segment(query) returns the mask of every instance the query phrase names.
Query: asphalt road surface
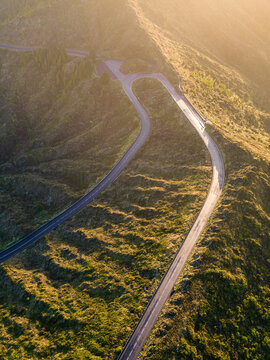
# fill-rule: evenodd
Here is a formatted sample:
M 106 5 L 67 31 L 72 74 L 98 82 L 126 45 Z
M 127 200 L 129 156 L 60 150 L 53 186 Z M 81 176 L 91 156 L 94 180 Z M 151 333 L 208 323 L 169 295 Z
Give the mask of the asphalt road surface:
M 117 178 L 148 138 L 150 131 L 150 121 L 147 113 L 134 94 L 132 90 L 132 85 L 135 80 L 143 78 L 153 78 L 160 81 L 197 131 L 202 139 L 211 155 L 213 171 L 212 182 L 205 202 L 202 208 L 185 239 L 142 316 L 121 354 L 118 360 L 135 360 L 141 351 L 162 309 L 170 295 L 176 282 L 184 267 L 207 223 L 212 214 L 221 194 L 224 185 L 225 173 L 223 159 L 215 143 L 205 129 L 205 124 L 204 120 L 184 95 L 180 95 L 162 74 L 139 74 L 125 75 L 120 72 L 121 61 L 108 60 L 104 62 L 110 70 L 121 82 L 125 92 L 136 108 L 141 118 L 141 130 L 139 136 L 115 166 L 93 189 L 74 204 L 57 216 L 23 239 L 0 253 L 0 263 L 15 255 L 23 250 L 54 229 L 77 213 L 91 202 Z M 18 47 L 4 44 L 0 44 L 0 47 L 14 50 L 31 51 L 37 49 L 37 47 Z M 70 50 L 66 51 L 71 55 L 78 56 L 84 56 L 88 53 Z
M 0 252 L 0 264 L 19 253 L 33 244 L 45 235 L 55 229 L 80 211 L 93 201 L 102 192 L 118 177 L 146 141 L 150 132 L 150 121 L 147 114 L 134 95 L 133 96 L 132 100 L 133 100 L 141 118 L 141 129 L 138 137 L 122 157 L 107 175 L 85 195 L 76 202 L 61 213 L 22 239 Z M 4 44 L 0 44 L 0 47 L 7 49 L 21 51 L 32 51 L 38 48 L 36 47 L 20 47 Z M 71 50 L 67 50 L 67 53 L 76 56 L 84 56 L 88 53 L 79 52 Z
M 119 70 L 121 62 L 115 61 L 106 61 L 107 66 L 113 71 L 118 79 L 122 82 L 124 90 L 138 110 L 138 100 L 134 100 L 134 96 L 132 92 L 132 83 L 136 80 L 142 78 L 153 78 L 159 80 L 168 91 L 181 110 L 183 111 L 187 118 L 197 131 L 202 139 L 211 155 L 213 171 L 212 182 L 207 198 L 201 210 L 189 232 L 166 273 L 163 278 L 159 286 L 129 339 L 118 360 L 135 360 L 140 353 L 161 311 L 169 297 L 175 284 L 206 225 L 213 212 L 221 194 L 224 185 L 225 173 L 224 165 L 222 157 L 215 143 L 205 129 L 205 122 L 198 112 L 192 106 L 186 97 L 178 93 L 165 77 L 159 74 L 145 74 L 123 75 Z M 142 112 L 140 116 L 146 116 Z

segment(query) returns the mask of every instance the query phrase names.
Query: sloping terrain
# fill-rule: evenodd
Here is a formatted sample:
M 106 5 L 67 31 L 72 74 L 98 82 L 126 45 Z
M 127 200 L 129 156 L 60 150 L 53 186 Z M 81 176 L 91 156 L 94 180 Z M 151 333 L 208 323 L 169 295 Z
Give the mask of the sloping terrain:
M 202 239 L 193 258 L 179 282 L 155 329 L 144 350 L 145 358 L 150 359 L 267 359 L 270 347 L 269 338 L 270 314 L 269 309 L 270 296 L 269 285 L 269 237 L 270 233 L 269 200 L 270 190 L 269 173 L 269 165 L 252 158 L 248 152 L 242 150 L 214 132 L 214 138 L 221 146 L 226 155 L 228 180 L 221 203 L 208 229 Z
M 1 246 L 19 238 L 76 199 L 108 171 L 139 132 L 139 117 L 124 95 L 118 82 L 98 77 L 94 65 L 94 53 L 124 60 L 124 72 L 148 71 L 152 68 L 162 72 L 176 85 L 180 74 L 184 91 L 205 117 L 215 123 L 215 129 L 208 127 L 223 152 L 227 174 L 227 182 L 223 198 L 205 234 L 148 342 L 143 354 L 146 359 L 266 359 L 270 351 L 269 338 L 269 195 L 270 124 L 269 81 L 269 5 L 267 1 L 196 1 L 130 0 L 71 1 L 3 0 L 0 6 L 0 42 L 24 45 L 45 45 L 46 50 L 26 55 L 1 51 L 0 143 L 1 151 L 0 199 Z M 123 175 L 94 204 L 35 246 L 1 267 L 0 314 L 1 339 L 0 357 L 14 359 L 44 358 L 67 359 L 113 359 L 120 351 L 204 200 L 211 178 L 210 162 L 202 144 L 160 85 L 150 80 L 140 80 L 135 85 L 136 93 L 149 112 L 153 125 L 150 139 Z M 87 61 L 64 57 L 63 47 L 91 51 Z
M 111 359 L 118 354 L 192 222 L 204 200 L 210 182 L 211 168 L 208 154 L 201 141 L 164 89 L 155 80 L 136 83 L 138 95 L 146 100 L 152 123 L 151 137 L 145 147 L 115 184 L 107 190 L 101 198 L 73 219 L 32 248 L 13 259 L 1 268 L 1 357 L 58 359 L 82 358 Z M 63 57 L 61 49 L 49 48 L 42 51 L 42 59 L 39 54 L 3 53 L 2 58 L 5 77 L 1 84 L 9 84 L 10 75 L 16 70 L 17 74 L 11 87 L 6 88 L 7 98 L 13 99 L 13 92 L 24 94 L 25 98 L 18 97 L 25 106 L 25 118 L 15 112 L 17 103 L 3 101 L 2 125 L 7 128 L 9 151 L 3 152 L 1 171 L 2 245 L 10 241 L 12 236 L 21 236 L 75 199 L 95 183 L 113 164 L 121 155 L 138 132 L 138 118 L 133 108 L 124 95 L 117 81 L 110 81 L 105 77 L 98 78 L 94 71 L 90 77 L 84 72 L 84 80 L 79 77 L 80 71 L 70 73 L 72 66 L 81 67 L 82 62 Z M 18 124 L 21 119 L 21 130 L 16 133 L 12 128 L 12 118 Z M 34 89 L 26 86 L 28 77 L 35 76 Z M 56 55 L 59 68 L 47 64 Z M 190 139 L 197 139 L 195 148 Z
M 139 132 L 139 121 L 135 111 L 124 95 L 120 84 L 98 77 L 95 73 L 92 59 L 74 59 L 66 57 L 62 50 L 49 49 L 33 54 L 2 53 L 2 64 L 1 129 L 1 192 L 3 207 L 1 213 L 1 234 L 2 238 L 1 247 L 6 244 L 2 242 L 21 237 L 75 200 L 107 173 Z M 14 217 L 19 221 L 19 226 L 13 226 Z M 108 146 L 103 146 L 106 138 Z
M 172 1 L 161 0 L 157 1 L 153 0 L 146 1 L 140 0 L 134 0 L 134 5 L 139 4 L 144 14 L 151 23 L 159 28 L 170 39 L 177 42 L 191 47 L 213 59 L 217 60 L 223 64 L 237 70 L 247 78 L 252 80 L 256 83 L 261 85 L 269 90 L 270 59 L 269 18 L 270 6 L 269 2 L 264 0 L 259 0 L 255 2 L 251 0 L 222 0 L 218 1 L 208 0 L 197 1 L 171 0 Z M 178 56 L 175 52 L 174 57 Z
M 241 27 L 251 18 L 243 13 L 242 2 L 233 6 L 227 2 L 202 1 L 199 5 L 192 1 L 187 4 L 172 1 L 168 3 L 161 1 L 151 7 L 151 2 L 143 2 L 131 1 L 132 5 L 140 21 L 141 26 L 150 34 L 164 56 L 174 67 L 181 77 L 183 89 L 203 115 L 214 122 L 226 137 L 246 148 L 255 155 L 270 160 L 269 148 L 270 117 L 269 112 L 269 67 L 270 49 L 267 36 L 260 36 L 256 27 L 250 25 L 249 31 L 254 35 L 248 37 L 245 44 L 244 37 L 247 33 Z M 257 9 L 262 17 L 268 6 L 267 2 L 261 0 L 261 12 L 255 3 L 253 10 Z M 243 45 L 240 50 L 234 43 L 237 30 L 240 34 L 238 40 L 242 39 Z M 236 60 L 233 56 L 229 59 L 220 51 L 220 46 L 227 55 L 235 51 L 238 57 Z M 261 44 L 258 50 L 258 37 L 266 40 L 265 45 Z M 226 41 L 218 32 L 223 30 L 226 35 Z M 247 48 L 252 49 L 255 55 L 251 57 Z M 260 50 L 265 52 L 265 57 L 261 60 Z M 209 8 L 215 12 L 215 16 L 208 12 Z M 235 18 L 238 19 L 237 27 L 233 22 Z M 162 15 L 155 17 L 155 11 Z M 204 25 L 204 32 L 198 30 Z M 227 13 L 234 14 L 229 19 Z M 226 42 L 231 51 L 226 50 Z M 263 29 L 269 29 L 267 23 Z M 212 26 L 218 30 L 213 32 Z M 192 17 L 194 8 L 197 9 Z M 160 18 L 167 19 L 162 22 Z M 245 57 L 240 53 L 244 51 Z M 187 17 L 189 21 L 184 21 Z M 204 35 L 207 30 L 207 36 Z M 252 13 L 251 9 L 248 14 Z
M 264 359 L 269 357 L 269 254 L 270 218 L 269 199 L 270 195 L 269 166 L 269 77 L 269 39 L 265 30 L 269 27 L 265 20 L 269 3 L 261 1 L 257 4 L 203 1 L 198 4 L 194 2 L 154 2 L 134 2 L 133 5 L 144 29 L 151 34 L 163 53 L 179 72 L 182 79 L 182 87 L 205 117 L 215 122 L 216 130 L 209 129 L 222 150 L 227 170 L 227 182 L 221 204 L 192 261 L 179 283 L 144 351 L 143 357 L 147 359 Z M 238 50 L 237 42 L 241 40 L 243 46 Z

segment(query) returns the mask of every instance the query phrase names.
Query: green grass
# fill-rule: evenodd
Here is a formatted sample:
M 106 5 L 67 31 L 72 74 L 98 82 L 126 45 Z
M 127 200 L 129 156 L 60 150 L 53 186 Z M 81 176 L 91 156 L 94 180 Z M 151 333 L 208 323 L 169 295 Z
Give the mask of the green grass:
M 135 325 L 203 202 L 210 182 L 211 169 L 207 152 L 198 136 L 159 83 L 151 80 L 140 80 L 134 84 L 134 90 L 141 98 L 151 117 L 152 127 L 150 138 L 123 174 L 95 203 L 89 206 L 63 226 L 1 268 L 2 287 L 0 294 L 0 324 L 2 336 L 5 340 L 0 350 L 0 357 L 43 358 L 75 359 L 79 358 L 104 359 L 115 358 Z M 67 90 L 65 100 L 54 89 L 60 86 L 51 82 L 56 69 L 45 67 L 39 75 L 35 69 L 40 66 L 31 55 L 27 62 L 13 54 L 7 54 L 7 62 L 17 67 L 18 79 L 15 86 L 18 92 L 27 75 L 36 76 L 35 86 L 42 82 L 42 94 L 48 94 L 47 101 L 51 100 L 50 111 L 42 105 L 43 97 L 30 91 L 25 94 L 26 114 L 36 111 L 39 116 L 36 120 L 27 142 L 2 162 L 3 203 L 4 215 L 1 219 L 5 233 L 1 233 L 2 241 L 7 243 L 13 231 L 17 236 L 44 221 L 56 211 L 67 205 L 88 188 L 110 168 L 130 144 L 140 127 L 135 111 L 123 93 L 118 82 L 110 82 L 104 87 L 94 73 L 90 79 L 80 80 L 74 88 Z M 62 66 L 66 68 L 71 59 L 66 59 Z M 37 103 L 41 105 L 38 109 L 30 108 Z M 190 142 L 189 138 L 196 139 L 196 145 Z M 77 171 L 81 174 L 82 178 L 78 178 Z M 82 113 L 82 103 L 86 107 Z M 13 90 L 8 87 L 7 94 Z
M 268 331 L 270 322 L 269 303 L 269 256 L 268 243 L 270 231 L 269 222 L 269 206 L 266 195 L 270 190 L 269 178 L 265 175 L 269 172 L 269 164 L 253 159 L 249 153 L 230 143 L 217 132 L 213 130 L 212 134 L 226 155 L 227 171 L 227 181 L 222 200 L 186 271 L 176 287 L 174 293 L 165 309 L 161 318 L 150 338 L 144 352 L 143 358 L 152 359 L 248 359 L 267 359 L 270 349 Z
M 269 69 L 269 48 L 265 41 L 263 51 L 259 40 L 269 33 L 256 28 L 255 23 L 265 24 L 260 29 L 268 28 L 268 2 L 263 0 L 255 6 L 251 0 L 240 2 L 226 1 L 206 7 L 206 0 L 195 5 L 200 11 L 191 10 L 192 3 L 177 0 L 163 1 L 117 0 L 109 4 L 107 0 L 78 2 L 58 0 L 38 8 L 26 9 L 30 2 L 4 1 L 6 12 L 1 11 L 0 37 L 7 43 L 48 46 L 44 53 L 24 55 L 1 51 L 0 104 L 1 203 L 0 218 L 2 246 L 22 236 L 76 199 L 100 179 L 112 166 L 133 140 L 139 128 L 139 119 L 133 107 L 126 98 L 119 83 L 98 78 L 90 62 L 62 56 L 64 47 L 86 50 L 111 58 L 125 60 L 123 67 L 125 72 L 148 71 L 148 64 L 152 64 L 176 86 L 180 74 L 184 91 L 204 117 L 212 121 L 216 128 L 208 127 L 224 155 L 227 180 L 222 199 L 204 235 L 150 337 L 142 356 L 147 359 L 267 359 L 269 352 L 269 203 L 269 86 L 267 82 Z M 142 80 L 133 86 L 151 116 L 152 130 L 150 139 L 120 178 L 97 201 L 34 247 L 1 268 L 0 313 L 1 336 L 0 357 L 14 359 L 42 358 L 47 359 L 114 359 L 121 350 L 205 198 L 211 179 L 209 156 L 197 136 L 164 90 L 154 81 Z
M 40 63 L 40 54 L 17 54 L 4 52 L 2 59 L 10 71 L 15 73 L 13 83 L 9 84 L 8 73 L 1 78 L 1 85 L 3 89 L 1 100 L 1 126 L 3 130 L 1 134 L 1 173 L 0 177 L 3 215 L 0 220 L 4 232 L 7 236 L 2 236 L 1 248 L 11 241 L 21 237 L 63 209 L 93 186 L 100 177 L 104 176 L 119 159 L 119 155 L 129 147 L 131 134 L 135 137 L 139 130 L 139 121 L 135 110 L 125 97 L 119 83 L 113 81 L 104 86 L 93 71 L 85 71 L 85 65 L 90 61 L 86 59 L 76 60 L 61 55 L 61 49 L 51 53 L 51 49 L 45 49 L 41 52 L 48 52 L 48 57 L 44 56 L 46 67 Z M 99 146 L 107 139 L 109 147 L 103 148 Z M 62 60 L 54 65 L 54 58 Z M 17 225 L 12 227 L 15 218 Z M 119 104 L 117 108 L 113 107 L 115 103 Z

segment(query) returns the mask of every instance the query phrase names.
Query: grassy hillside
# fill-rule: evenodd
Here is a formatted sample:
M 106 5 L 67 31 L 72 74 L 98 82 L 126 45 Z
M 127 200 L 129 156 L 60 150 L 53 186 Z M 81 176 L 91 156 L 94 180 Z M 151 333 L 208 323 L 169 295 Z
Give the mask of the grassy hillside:
M 169 96 L 157 82 L 148 80 L 136 83 L 134 88 L 139 97 L 143 99 L 151 116 L 152 126 L 151 136 L 147 144 L 121 177 L 97 201 L 60 228 L 1 268 L 2 287 L 0 294 L 0 327 L 3 341 L 0 350 L 0 357 L 15 359 L 43 358 L 76 359 L 112 359 L 117 355 L 143 311 L 146 304 L 203 202 L 210 182 L 211 169 L 208 155 L 201 141 Z M 9 151 L 3 152 L 1 171 L 2 247 L 13 237 L 20 237 L 75 199 L 94 184 L 113 164 L 121 155 L 138 132 L 138 119 L 132 106 L 127 100 L 117 81 L 111 81 L 104 86 L 93 70 L 92 76 L 69 83 L 72 67 L 82 66 L 81 61 L 64 57 L 58 48 L 59 69 L 42 61 L 38 53 L 25 55 L 3 52 L 2 57 L 2 70 L 5 76 L 2 80 L 6 95 L 1 119 L 3 128 L 7 128 Z M 42 59 L 55 58 L 55 48 L 45 49 Z M 12 94 L 14 90 L 25 107 L 24 117 Z M 35 80 L 33 87 L 26 87 L 28 76 Z M 17 133 L 10 127 L 21 122 L 21 130 Z M 8 80 L 16 69 L 17 74 L 12 83 Z M 197 139 L 195 148 L 189 139 Z
M 1 247 L 21 237 L 75 200 L 104 175 L 128 147 L 139 131 L 139 119 L 134 109 L 125 96 L 118 81 L 107 81 L 96 76 L 94 54 L 125 60 L 122 68 L 123 72 L 162 71 L 176 86 L 180 74 L 184 91 L 204 116 L 216 125 L 209 130 L 221 148 L 225 161 L 227 180 L 223 197 L 205 233 L 152 334 L 143 353 L 144 359 L 267 359 L 269 352 L 269 235 L 270 155 L 269 56 L 268 23 L 269 3 L 265 0 L 253 1 L 189 1 L 91 0 L 76 2 L 69 0 L 14 0 L 0 2 L 0 42 L 24 45 L 44 45 L 45 49 L 33 54 L 23 54 L 0 51 L 0 106 L 0 201 Z M 156 81 L 140 80 L 134 84 L 134 90 L 149 112 L 153 126 L 150 139 L 125 172 L 96 202 L 38 244 L 1 267 L 0 314 L 1 341 L 0 357 L 14 359 L 114 359 L 127 339 L 204 200 L 211 180 L 210 161 L 202 143 L 168 95 Z M 90 51 L 90 56 L 86 60 L 67 57 L 62 50 L 66 47 Z
M 132 3 L 139 4 L 148 20 L 154 25 L 159 27 L 168 38 L 181 44 L 185 44 L 214 59 L 237 70 L 246 77 L 252 80 L 259 85 L 264 87 L 269 91 L 269 83 L 267 80 L 270 75 L 270 47 L 269 32 L 270 28 L 268 19 L 268 15 L 270 10 L 270 5 L 268 1 L 262 0 L 255 2 L 251 0 L 241 0 L 237 1 L 229 0 L 222 0 L 218 2 L 212 0 L 192 1 L 173 0 L 169 1 L 161 0 L 157 1 L 153 0 L 147 1 L 139 0 Z
M 268 38 L 259 31 L 267 28 L 268 24 L 258 30 L 259 18 L 265 19 L 268 3 L 261 1 L 255 11 L 251 3 L 223 3 L 222 8 L 220 3 L 211 2 L 211 12 L 205 1 L 199 3 L 191 2 L 159 2 L 154 4 L 134 1 L 133 5 L 144 29 L 151 34 L 163 53 L 179 73 L 182 79 L 182 87 L 203 115 L 214 123 L 216 129 L 208 128 L 221 148 L 225 161 L 227 176 L 227 182 L 221 203 L 193 258 L 179 282 L 171 299 L 149 340 L 143 354 L 144 359 L 267 359 L 270 350 L 269 339 L 269 255 L 268 247 L 270 211 L 268 201 L 270 195 L 269 142 L 270 119 L 269 112 L 269 85 L 266 80 L 269 69 L 268 55 L 261 57 L 262 52 L 269 54 Z M 235 42 L 241 40 L 243 45 L 239 51 Z M 248 31 L 243 30 L 244 21 L 249 23 Z M 248 56 L 251 48 L 254 56 Z M 218 31 L 210 30 L 214 25 Z M 250 23 L 253 12 L 253 16 L 254 24 Z M 204 32 L 197 30 L 204 26 Z M 241 56 L 242 51 L 246 56 Z
M 100 178 L 106 174 L 137 135 L 139 130 L 139 120 L 135 111 L 124 95 L 118 82 L 103 83 L 95 73 L 93 58 L 79 59 L 68 58 L 61 49 L 49 48 L 36 53 L 28 54 L 2 52 L 1 87 L 1 157 L 0 161 L 1 173 L 0 177 L 2 202 L 1 221 L 1 246 L 26 234 L 32 229 L 47 220 L 54 214 L 60 211 L 94 185 Z M 108 147 L 100 146 L 108 140 Z M 13 226 L 15 221 L 17 226 Z
M 228 179 L 221 202 L 188 267 L 176 286 L 175 290 L 145 348 L 143 358 L 152 359 L 268 359 L 270 347 L 269 338 L 270 315 L 269 308 L 270 295 L 269 282 L 269 256 L 270 214 L 269 203 L 270 186 L 269 177 L 269 164 L 252 158 L 248 152 L 243 150 L 229 142 L 216 132 L 212 133 L 226 155 Z
M 218 126 L 225 136 L 244 147 L 256 155 L 269 159 L 270 106 L 269 99 L 269 87 L 268 80 L 269 63 L 264 64 L 259 55 L 255 56 L 256 67 L 251 61 L 247 47 L 253 49 L 256 54 L 260 51 L 253 45 L 259 46 L 256 40 L 260 34 L 255 26 L 250 26 L 250 30 L 253 34 L 257 34 L 256 38 L 250 36 L 237 53 L 240 60 L 239 64 L 234 57 L 228 59 L 219 54 L 219 44 L 226 49 L 224 39 L 219 33 L 221 28 L 225 34 L 230 51 L 225 50 L 227 55 L 238 49 L 234 43 L 235 35 L 234 31 L 240 27 L 242 36 L 249 33 L 242 29 L 240 20 L 237 28 L 232 22 L 230 29 L 226 31 L 229 23 L 238 18 L 238 13 L 241 9 L 240 19 L 250 19 L 243 11 L 243 7 L 240 2 L 233 6 L 227 2 L 221 7 L 220 3 L 205 1 L 196 4 L 192 2 L 185 4 L 172 1 L 165 7 L 165 2 L 159 1 L 154 8 L 150 2 L 144 3 L 137 1 L 131 1 L 132 5 L 136 12 L 142 27 L 150 34 L 164 56 L 174 67 L 181 77 L 184 92 L 190 97 L 192 101 L 205 117 L 211 120 Z M 211 4 L 216 13 L 214 17 L 209 14 L 207 2 Z M 196 30 L 200 24 L 206 28 L 207 36 L 205 40 L 204 33 Z M 261 44 L 259 48 L 270 54 L 270 48 Z M 228 18 L 227 13 L 235 14 L 235 17 Z M 245 66 L 244 61 L 249 62 L 249 71 Z M 261 1 L 266 9 L 269 2 Z M 195 7 L 197 9 L 194 16 L 190 15 Z M 259 13 L 262 17 L 264 13 L 262 9 Z M 213 31 L 212 26 L 220 30 Z M 197 35 L 196 40 L 193 35 L 194 31 Z M 241 52 L 245 52 L 245 57 L 241 56 Z M 155 12 L 162 15 L 155 17 Z M 209 50 L 204 52 L 205 46 Z M 162 22 L 160 18 L 167 19 Z M 171 23 L 175 25 L 172 29 Z M 269 55 L 265 55 L 267 60 Z M 196 21 L 199 16 L 200 20 Z

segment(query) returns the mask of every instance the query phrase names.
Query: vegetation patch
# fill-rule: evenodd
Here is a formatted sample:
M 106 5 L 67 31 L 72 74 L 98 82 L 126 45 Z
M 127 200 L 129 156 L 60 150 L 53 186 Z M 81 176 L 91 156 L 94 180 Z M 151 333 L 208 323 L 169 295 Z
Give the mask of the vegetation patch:
M 115 358 L 135 325 L 203 202 L 210 184 L 211 173 L 210 158 L 199 137 L 163 88 L 157 81 L 141 80 L 134 84 L 135 93 L 141 98 L 151 117 L 152 128 L 149 140 L 118 180 L 93 204 L 34 246 L 2 266 L 1 277 L 3 286 L 0 295 L 0 327 L 5 340 L 0 351 L 0 357 L 43 358 L 75 359 L 79 358 L 106 359 Z M 22 55 L 6 54 L 6 63 L 17 68 L 18 77 L 14 86 L 19 92 L 26 76 L 35 73 L 38 92 L 25 92 L 26 114 L 35 114 L 27 141 L 23 140 L 18 150 L 6 154 L 2 161 L 3 200 L 1 221 L 5 232 L 1 233 L 2 246 L 8 243 L 11 236 L 20 237 L 78 198 L 109 170 L 138 133 L 139 125 L 137 114 L 123 93 L 118 81 L 109 81 L 105 86 L 93 71 L 90 78 L 79 80 L 73 88 L 65 88 L 65 81 L 56 85 L 57 78 L 53 75 L 59 68 L 42 67 L 35 54 Z M 74 64 L 66 57 L 60 67 L 63 71 Z M 51 104 L 43 107 L 44 95 Z M 7 122 L 7 117 L 2 117 L 2 123 Z M 14 89 L 7 86 L 8 93 Z

